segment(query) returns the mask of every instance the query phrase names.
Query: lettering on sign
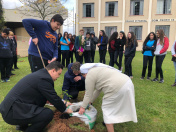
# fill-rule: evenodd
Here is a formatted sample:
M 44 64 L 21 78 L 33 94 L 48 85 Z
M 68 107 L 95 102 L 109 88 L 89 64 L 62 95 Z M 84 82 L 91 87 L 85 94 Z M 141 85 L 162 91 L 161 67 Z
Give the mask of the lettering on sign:
M 152 22 L 166 22 L 175 21 L 175 19 L 152 19 Z
M 147 20 L 126 20 L 126 22 L 147 22 Z

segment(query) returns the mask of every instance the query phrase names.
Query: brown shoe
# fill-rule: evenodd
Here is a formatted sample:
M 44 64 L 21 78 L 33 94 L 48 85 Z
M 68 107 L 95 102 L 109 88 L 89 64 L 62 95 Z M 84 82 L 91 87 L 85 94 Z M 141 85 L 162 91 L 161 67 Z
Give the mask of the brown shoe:
M 171 85 L 172 87 L 176 86 L 176 82 L 175 81 L 173 85 Z

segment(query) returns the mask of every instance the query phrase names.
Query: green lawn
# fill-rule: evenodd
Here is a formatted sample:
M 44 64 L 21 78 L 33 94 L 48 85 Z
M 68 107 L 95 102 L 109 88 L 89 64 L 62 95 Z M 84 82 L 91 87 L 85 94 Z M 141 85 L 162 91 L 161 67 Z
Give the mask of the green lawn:
M 130 123 L 115 124 L 115 132 L 120 131 L 120 132 L 124 131 L 135 132 L 151 131 L 155 132 L 158 131 L 167 132 L 171 132 L 176 130 L 176 87 L 170 87 L 174 82 L 175 76 L 175 72 L 173 64 L 171 60 L 171 53 L 169 52 L 166 57 L 164 61 L 163 67 L 164 75 L 164 83 L 160 84 L 157 82 L 153 82 L 146 80 L 140 80 L 142 69 L 143 59 L 141 52 L 137 52 L 136 56 L 133 61 L 133 73 L 134 79 L 132 80 L 134 84 L 135 88 L 136 108 L 137 109 L 138 123 L 128 122 Z M 5 83 L 0 83 L 0 103 L 6 95 L 15 84 L 22 78 L 26 75 L 30 73 L 29 64 L 27 58 L 20 58 L 18 64 L 19 70 L 13 71 L 16 75 L 11 78 L 11 82 Z M 97 120 L 94 128 L 96 132 L 102 132 L 106 130 L 102 125 L 103 118 L 102 117 L 101 104 L 103 93 L 93 104 L 97 108 L 98 112 Z M 7 125 L 3 120 L 0 115 L 0 132 L 15 132 L 15 126 Z M 63 80 L 64 74 L 67 70 L 65 68 L 60 78 L 55 82 L 55 88 L 59 96 L 61 96 L 61 91 Z M 155 60 L 153 66 L 152 78 L 156 77 L 155 76 Z M 96 52 L 96 57 L 95 62 L 98 62 L 99 60 L 98 52 Z M 107 65 L 109 62 L 109 54 L 107 54 L 106 59 Z M 82 92 L 78 98 L 82 98 L 83 94 Z

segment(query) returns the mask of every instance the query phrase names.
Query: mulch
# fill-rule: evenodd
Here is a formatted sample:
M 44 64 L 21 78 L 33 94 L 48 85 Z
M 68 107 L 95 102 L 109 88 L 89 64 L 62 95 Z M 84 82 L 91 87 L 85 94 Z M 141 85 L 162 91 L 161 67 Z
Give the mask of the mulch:
M 72 117 L 68 118 L 68 116 L 66 115 L 62 115 L 62 113 L 56 110 L 54 113 L 54 117 L 52 122 L 47 126 L 46 131 L 47 132 L 94 132 L 93 128 L 92 130 L 89 130 L 89 126 L 87 125 L 77 117 Z M 63 117 L 66 118 L 67 118 L 69 119 L 62 119 Z M 78 128 L 83 128 L 81 129 Z

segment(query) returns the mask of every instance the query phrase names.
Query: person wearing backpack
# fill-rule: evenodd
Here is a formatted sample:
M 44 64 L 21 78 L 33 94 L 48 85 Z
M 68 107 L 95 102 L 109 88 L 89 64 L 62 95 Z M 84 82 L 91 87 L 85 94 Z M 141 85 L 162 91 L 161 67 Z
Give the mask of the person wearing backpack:
M 118 32 L 114 32 L 111 36 L 109 40 L 109 44 L 108 51 L 109 51 L 110 59 L 109 66 L 112 66 L 113 68 L 114 64 L 114 58 L 116 47 L 115 48 L 115 43 L 117 39 L 118 35 Z
M 84 47 L 84 57 L 85 63 L 91 63 L 91 59 L 90 61 L 91 55 L 91 41 L 90 32 L 87 32 L 86 35 L 85 40 L 84 44 L 85 42 Z

